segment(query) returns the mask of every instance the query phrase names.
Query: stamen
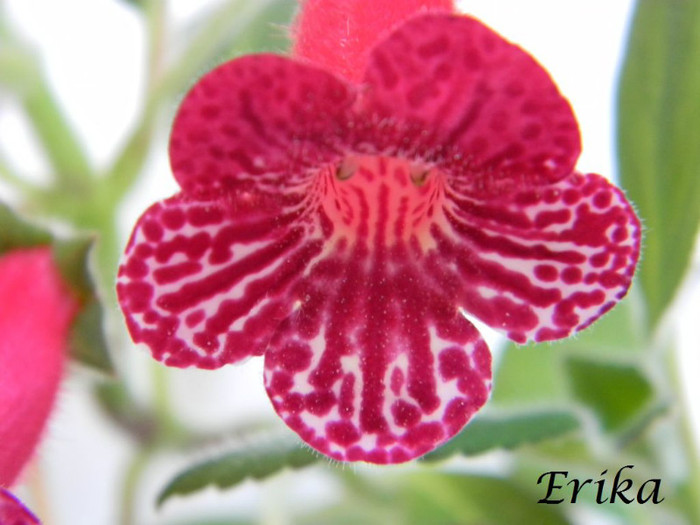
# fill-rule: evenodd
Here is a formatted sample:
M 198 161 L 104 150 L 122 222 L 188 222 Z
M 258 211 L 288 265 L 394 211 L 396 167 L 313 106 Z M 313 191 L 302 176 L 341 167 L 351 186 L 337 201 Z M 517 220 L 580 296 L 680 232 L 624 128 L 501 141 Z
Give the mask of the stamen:
M 410 172 L 410 177 L 414 185 L 419 187 L 424 185 L 426 182 L 430 173 L 431 169 L 430 167 L 420 163 L 412 163 L 409 168 Z
M 359 160 L 353 156 L 347 156 L 341 161 L 336 170 L 336 178 L 341 181 L 347 180 L 350 178 L 358 171 L 360 164 Z

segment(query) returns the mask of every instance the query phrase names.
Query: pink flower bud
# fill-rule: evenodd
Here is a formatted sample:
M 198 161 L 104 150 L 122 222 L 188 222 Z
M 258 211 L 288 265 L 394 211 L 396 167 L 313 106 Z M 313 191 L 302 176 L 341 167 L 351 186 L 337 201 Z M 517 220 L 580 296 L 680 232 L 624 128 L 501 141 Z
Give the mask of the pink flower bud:
M 78 305 L 65 286 L 53 261 L 49 247 L 12 251 L 0 257 L 0 367 L 0 458 L 0 486 L 11 486 L 33 454 L 53 406 L 64 366 L 69 328 Z

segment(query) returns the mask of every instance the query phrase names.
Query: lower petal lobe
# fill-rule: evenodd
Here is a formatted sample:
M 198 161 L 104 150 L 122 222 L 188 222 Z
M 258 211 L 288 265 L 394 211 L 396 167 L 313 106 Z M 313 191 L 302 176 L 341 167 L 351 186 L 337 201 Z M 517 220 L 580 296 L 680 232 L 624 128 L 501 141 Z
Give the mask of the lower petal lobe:
M 630 285 L 639 255 L 641 229 L 639 221 L 623 193 L 601 176 L 574 174 L 560 182 L 535 189 L 516 192 L 490 200 L 480 200 L 469 197 L 448 186 L 442 220 L 434 222 L 432 233 L 436 248 L 427 255 L 426 269 L 439 287 L 470 314 L 517 342 L 550 340 L 562 338 L 589 325 L 606 312 L 625 295 Z
M 203 368 L 214 368 L 254 355 L 262 354 L 276 326 L 289 312 L 292 300 L 287 292 L 312 259 L 319 254 L 323 246 L 315 216 L 307 213 L 306 196 L 298 193 L 280 196 L 280 201 L 272 203 L 264 194 L 243 191 L 218 200 L 194 200 L 183 194 L 155 204 L 144 213 L 133 232 L 119 270 L 117 292 L 132 338 L 148 345 L 156 358 L 172 366 L 183 367 L 193 365 Z
M 406 244 L 399 242 L 390 248 L 358 242 L 352 245 L 338 244 L 336 249 L 312 267 L 307 277 L 297 284 L 296 295 L 301 298 L 290 317 L 281 324 L 265 355 L 265 384 L 275 410 L 294 431 L 313 448 L 337 460 L 379 463 L 398 463 L 410 460 L 430 451 L 457 433 L 486 401 L 490 390 L 491 360 L 488 349 L 476 330 L 443 295 L 434 290 L 420 272 Z

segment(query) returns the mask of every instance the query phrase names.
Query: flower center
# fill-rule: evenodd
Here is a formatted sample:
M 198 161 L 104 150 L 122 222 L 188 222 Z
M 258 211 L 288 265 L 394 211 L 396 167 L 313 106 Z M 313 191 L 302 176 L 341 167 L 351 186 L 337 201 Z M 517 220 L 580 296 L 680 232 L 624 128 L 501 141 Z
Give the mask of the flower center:
M 401 241 L 409 241 L 414 235 L 419 241 L 426 234 L 433 217 L 439 210 L 443 195 L 443 176 L 437 169 L 406 160 L 392 157 L 352 155 L 345 157 L 341 163 L 326 170 L 321 178 L 322 209 L 333 224 L 335 234 L 347 236 L 352 240 L 362 240 L 368 243 L 391 246 Z

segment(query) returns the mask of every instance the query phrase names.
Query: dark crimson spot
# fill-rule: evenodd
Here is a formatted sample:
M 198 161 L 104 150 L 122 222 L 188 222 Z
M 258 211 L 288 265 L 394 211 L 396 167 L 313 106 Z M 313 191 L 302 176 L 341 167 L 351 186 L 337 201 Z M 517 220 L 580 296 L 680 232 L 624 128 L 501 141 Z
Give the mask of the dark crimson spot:
M 303 410 L 304 406 L 304 398 L 301 394 L 295 393 L 290 393 L 283 398 L 283 408 L 284 410 L 293 414 L 297 414 Z M 290 423 L 290 419 L 285 420 L 289 426 L 295 430 Z M 300 419 L 300 425 L 304 425 L 303 424 Z
M 177 208 L 170 208 L 163 211 L 162 216 L 162 220 L 165 227 L 171 230 L 179 230 L 185 223 L 185 214 L 181 209 Z
M 617 243 L 621 243 L 622 242 L 628 238 L 628 232 L 627 228 L 622 227 L 618 227 L 613 231 L 612 240 Z
M 566 209 L 551 211 L 545 211 L 538 213 L 535 219 L 535 225 L 539 228 L 545 228 L 554 224 L 566 224 L 571 218 L 571 211 Z
M 145 259 L 151 256 L 154 252 L 153 246 L 149 244 L 144 243 L 140 243 L 135 247 L 133 252 L 133 256 L 138 258 Z
M 476 410 L 480 407 L 475 403 L 471 403 L 465 398 L 460 397 L 451 400 L 445 410 L 445 414 L 443 418 L 444 423 L 454 432 L 464 426 L 475 410 Z
M 536 139 L 541 135 L 542 129 L 541 125 L 534 123 L 532 123 L 527 125 L 522 129 L 521 133 L 521 137 L 525 140 L 532 140 Z
M 582 271 L 576 267 L 570 266 L 561 271 L 561 279 L 567 284 L 574 284 L 578 283 L 582 281 L 583 277 Z
M 536 277 L 541 280 L 546 282 L 550 282 L 555 281 L 558 277 L 558 270 L 554 266 L 550 265 L 541 264 L 534 267 L 534 272 Z
M 218 207 L 210 206 L 204 206 L 200 207 L 194 207 L 187 210 L 187 220 L 191 225 L 199 227 L 211 224 L 218 224 L 222 222 L 223 218 L 223 213 Z
M 382 449 L 373 449 L 366 454 L 366 460 L 372 463 L 377 464 L 384 464 L 389 463 L 389 456 L 386 450 Z M 392 461 L 394 458 L 393 453 L 392 455 Z M 402 461 L 405 461 L 409 458 L 407 458 Z
M 404 374 L 400 368 L 394 368 L 391 375 L 390 384 L 390 388 L 392 392 L 395 396 L 399 396 L 405 380 Z
M 130 312 L 137 313 L 143 312 L 149 308 L 151 300 L 154 294 L 154 289 L 152 285 L 141 281 L 133 281 L 119 287 L 122 303 L 127 304 Z
M 278 367 L 290 372 L 297 372 L 305 370 L 311 366 L 312 352 L 308 344 L 298 341 L 291 341 L 286 344 L 277 352 L 270 356 L 274 359 L 273 363 Z
M 350 418 L 354 414 L 355 408 L 355 392 L 354 394 L 355 376 L 352 374 L 346 374 L 341 385 L 339 404 L 339 413 L 342 418 Z
M 159 223 L 149 219 L 145 220 L 142 226 L 142 230 L 147 239 L 153 242 L 159 242 L 162 238 L 164 233 L 163 229 Z
M 603 190 L 596 193 L 593 199 L 593 205 L 600 209 L 604 209 L 610 206 L 612 200 L 612 196 L 610 192 Z
M 550 188 L 545 191 L 544 196 L 545 203 L 552 204 L 556 202 L 560 200 L 561 194 L 560 190 Z
M 602 274 L 600 277 L 600 282 L 605 288 L 610 289 L 625 284 L 626 280 L 624 276 L 618 274 L 612 271 L 602 272 Z
M 326 433 L 329 439 L 334 442 L 346 447 L 354 443 L 360 439 L 361 435 L 358 429 L 350 421 L 333 421 L 326 424 Z
M 571 206 L 577 203 L 581 199 L 581 195 L 579 191 L 570 187 L 569 189 L 565 190 L 563 196 L 563 202 L 567 205 Z
M 411 454 L 401 447 L 393 447 L 390 452 L 390 461 L 388 462 L 395 463 L 402 463 L 407 461 L 411 458 Z
M 442 35 L 433 40 L 420 45 L 417 49 L 418 54 L 424 59 L 429 59 L 435 56 L 443 53 L 449 49 L 450 42 L 446 36 Z
M 146 263 L 142 260 L 132 256 L 124 267 L 125 273 L 129 278 L 134 279 L 138 279 L 144 277 L 148 274 L 148 267 Z
M 584 283 L 588 285 L 589 285 L 593 284 L 597 282 L 599 277 L 597 273 L 593 272 L 586 274 L 584 278 Z
M 609 262 L 611 254 L 608 252 L 600 252 L 590 257 L 590 262 L 593 267 L 599 268 L 605 266 Z
M 294 383 L 293 379 L 291 375 L 285 372 L 278 371 L 274 373 L 271 380 L 268 388 L 271 393 L 276 394 L 281 394 L 289 391 L 293 387 Z
M 204 310 L 197 310 L 187 315 L 185 322 L 186 326 L 190 328 L 195 326 L 204 320 L 205 316 Z
M 193 340 L 194 344 L 201 348 L 210 353 L 218 349 L 220 345 L 218 338 L 214 335 L 206 332 L 200 332 L 194 335 Z
M 543 327 L 538 330 L 534 338 L 538 342 L 557 340 L 566 337 L 570 331 L 563 329 L 555 329 L 547 327 Z
M 430 447 L 441 440 L 445 435 L 442 424 L 438 422 L 426 422 L 413 427 L 407 431 L 402 440 L 404 444 L 412 449 L 415 449 L 427 446 Z
M 398 426 L 405 427 L 412 427 L 421 419 L 421 413 L 418 407 L 401 399 L 399 399 L 392 404 L 391 408 L 391 412 L 395 422 Z
M 153 276 L 158 284 L 168 284 L 179 280 L 189 275 L 200 272 L 203 266 L 199 263 L 194 261 L 187 261 L 182 263 L 159 268 L 153 272 Z
M 438 357 L 439 365 L 439 371 L 442 378 L 446 381 L 460 377 L 467 373 L 470 368 L 469 359 L 461 348 L 452 347 L 441 351 Z
M 553 320 L 556 325 L 566 327 L 572 327 L 578 324 L 579 316 L 574 313 L 575 306 L 575 302 L 568 299 L 565 299 L 556 305 L 554 313 L 552 317 Z
M 458 382 L 458 387 L 461 393 L 465 394 L 474 403 L 480 406 L 485 403 L 488 396 L 488 389 L 481 376 L 472 370 L 468 370 Z
M 472 356 L 472 360 L 477 370 L 478 370 L 482 377 L 487 378 L 491 377 L 491 354 L 487 345 L 483 340 L 479 340 L 476 344 Z
M 324 391 L 317 391 L 307 394 L 305 398 L 305 407 L 307 411 L 317 416 L 322 416 L 328 413 L 336 403 L 336 397 L 331 391 L 328 390 Z

